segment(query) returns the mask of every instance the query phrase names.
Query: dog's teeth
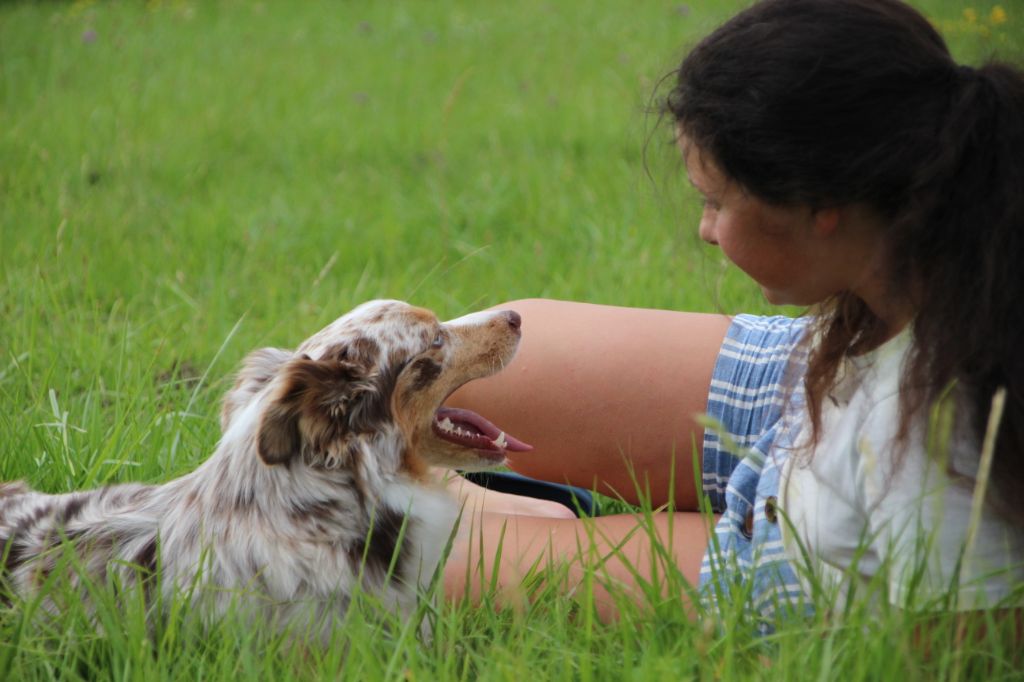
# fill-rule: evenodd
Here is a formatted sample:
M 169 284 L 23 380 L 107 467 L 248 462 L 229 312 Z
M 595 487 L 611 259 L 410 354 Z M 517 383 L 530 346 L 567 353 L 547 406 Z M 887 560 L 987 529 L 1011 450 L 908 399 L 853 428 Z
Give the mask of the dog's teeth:
M 491 442 L 499 448 L 503 449 L 507 446 L 507 442 L 504 431 L 502 431 L 497 439 Z
M 452 422 L 451 419 L 447 418 L 437 422 L 437 427 L 444 432 L 467 438 L 475 438 L 480 437 L 483 435 L 475 431 L 470 431 Z M 498 438 L 499 447 L 504 447 L 506 443 L 503 432 Z

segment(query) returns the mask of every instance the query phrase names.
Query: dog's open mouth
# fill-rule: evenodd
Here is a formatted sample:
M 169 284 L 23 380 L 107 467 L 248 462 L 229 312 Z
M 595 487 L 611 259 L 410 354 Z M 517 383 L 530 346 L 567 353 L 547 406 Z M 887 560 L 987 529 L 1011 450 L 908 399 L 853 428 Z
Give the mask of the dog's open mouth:
M 533 450 L 531 446 L 507 434 L 480 415 L 469 410 L 441 406 L 436 412 L 432 425 L 434 433 L 441 439 L 486 453 L 492 453 L 503 456 L 506 451 L 523 452 Z

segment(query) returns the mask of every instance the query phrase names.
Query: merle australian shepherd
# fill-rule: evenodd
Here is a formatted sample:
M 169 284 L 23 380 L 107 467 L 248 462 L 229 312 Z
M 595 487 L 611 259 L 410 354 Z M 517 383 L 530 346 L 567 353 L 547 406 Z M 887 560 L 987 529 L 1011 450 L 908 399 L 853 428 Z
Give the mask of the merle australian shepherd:
M 481 312 L 441 324 L 432 312 L 397 301 L 372 301 L 353 310 L 290 351 L 270 347 L 250 353 L 222 405 L 222 438 L 211 456 L 193 472 L 161 485 L 121 484 L 88 491 L 52 495 L 32 491 L 22 482 L 0 483 L 0 588 L 22 596 L 35 595 L 55 570 L 68 570 L 67 580 L 81 591 L 83 579 L 145 589 L 149 595 L 187 594 L 198 612 L 214 617 L 237 605 L 249 609 L 253 618 L 278 627 L 312 615 L 325 637 L 344 613 L 356 588 L 376 594 L 388 608 L 410 614 L 433 576 L 457 520 L 458 507 L 427 473 L 430 466 L 475 470 L 503 464 L 507 452 L 531 449 L 473 412 L 445 407 L 441 403 L 464 382 L 496 373 L 514 356 L 520 337 L 520 315 L 511 311 Z M 43 607 L 52 612 L 61 607 L 43 593 Z M 66 552 L 73 552 L 75 570 L 67 569 Z

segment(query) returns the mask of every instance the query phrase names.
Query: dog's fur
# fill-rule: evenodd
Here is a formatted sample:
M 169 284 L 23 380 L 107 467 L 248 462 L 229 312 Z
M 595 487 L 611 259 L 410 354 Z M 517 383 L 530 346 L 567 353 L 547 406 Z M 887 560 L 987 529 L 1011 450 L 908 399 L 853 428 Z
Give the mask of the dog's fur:
M 283 626 L 299 617 L 317 617 L 324 634 L 345 610 L 356 587 L 377 593 L 388 607 L 408 613 L 434 573 L 457 518 L 456 503 L 427 479 L 428 465 L 473 470 L 503 463 L 504 441 L 490 452 L 439 439 L 432 422 L 442 401 L 464 382 L 494 373 L 512 359 L 519 340 L 519 316 L 509 311 L 477 313 L 441 325 L 431 312 L 396 301 L 374 301 L 356 308 L 301 344 L 295 353 L 270 347 L 250 354 L 222 406 L 222 437 L 212 456 L 193 472 L 163 485 L 119 484 L 91 491 L 52 495 L 34 492 L 21 482 L 0 484 L 0 581 L 20 595 L 33 595 L 60 564 L 60 553 L 72 547 L 81 570 L 91 579 L 163 593 L 188 592 L 201 613 L 215 616 L 239 602 L 264 621 Z M 73 585 L 82 578 L 69 571 Z

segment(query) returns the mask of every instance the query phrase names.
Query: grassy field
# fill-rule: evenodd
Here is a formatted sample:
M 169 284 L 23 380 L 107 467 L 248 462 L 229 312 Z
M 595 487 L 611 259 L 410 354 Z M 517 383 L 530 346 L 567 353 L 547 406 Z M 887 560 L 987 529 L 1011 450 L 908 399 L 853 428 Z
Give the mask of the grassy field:
M 234 2 L 171 2 L 2 3 L 0 9 L 0 480 L 23 478 L 40 490 L 55 492 L 125 480 L 162 481 L 188 471 L 207 456 L 218 436 L 217 402 L 240 358 L 257 345 L 289 346 L 361 301 L 385 296 L 410 300 L 450 317 L 513 298 L 537 296 L 700 311 L 767 312 L 756 289 L 695 237 L 698 202 L 684 180 L 667 128 L 653 112 L 656 87 L 694 41 L 745 3 L 731 0 L 680 2 Z M 436 614 L 434 641 L 425 647 L 408 631 L 354 618 L 327 651 L 295 649 L 231 620 L 202 632 L 178 613 L 156 631 L 143 627 L 140 609 L 105 608 L 102 632 L 74 610 L 48 628 L 30 624 L 23 608 L 0 612 L 0 678 L 17 679 L 336 679 L 893 679 L 1014 678 L 1010 642 L 994 633 L 971 645 L 949 646 L 948 628 L 937 627 L 927 658 L 902 614 L 852 614 L 841 627 L 826 618 L 785 628 L 769 639 L 754 638 L 735 615 L 720 628 L 688 622 L 674 601 L 657 599 L 608 626 L 596 623 L 589 603 L 543 592 L 521 611 L 444 606 Z M 958 57 L 975 62 L 995 50 L 1009 57 L 1024 54 L 1024 5 L 930 0 L 916 3 L 946 35 Z

